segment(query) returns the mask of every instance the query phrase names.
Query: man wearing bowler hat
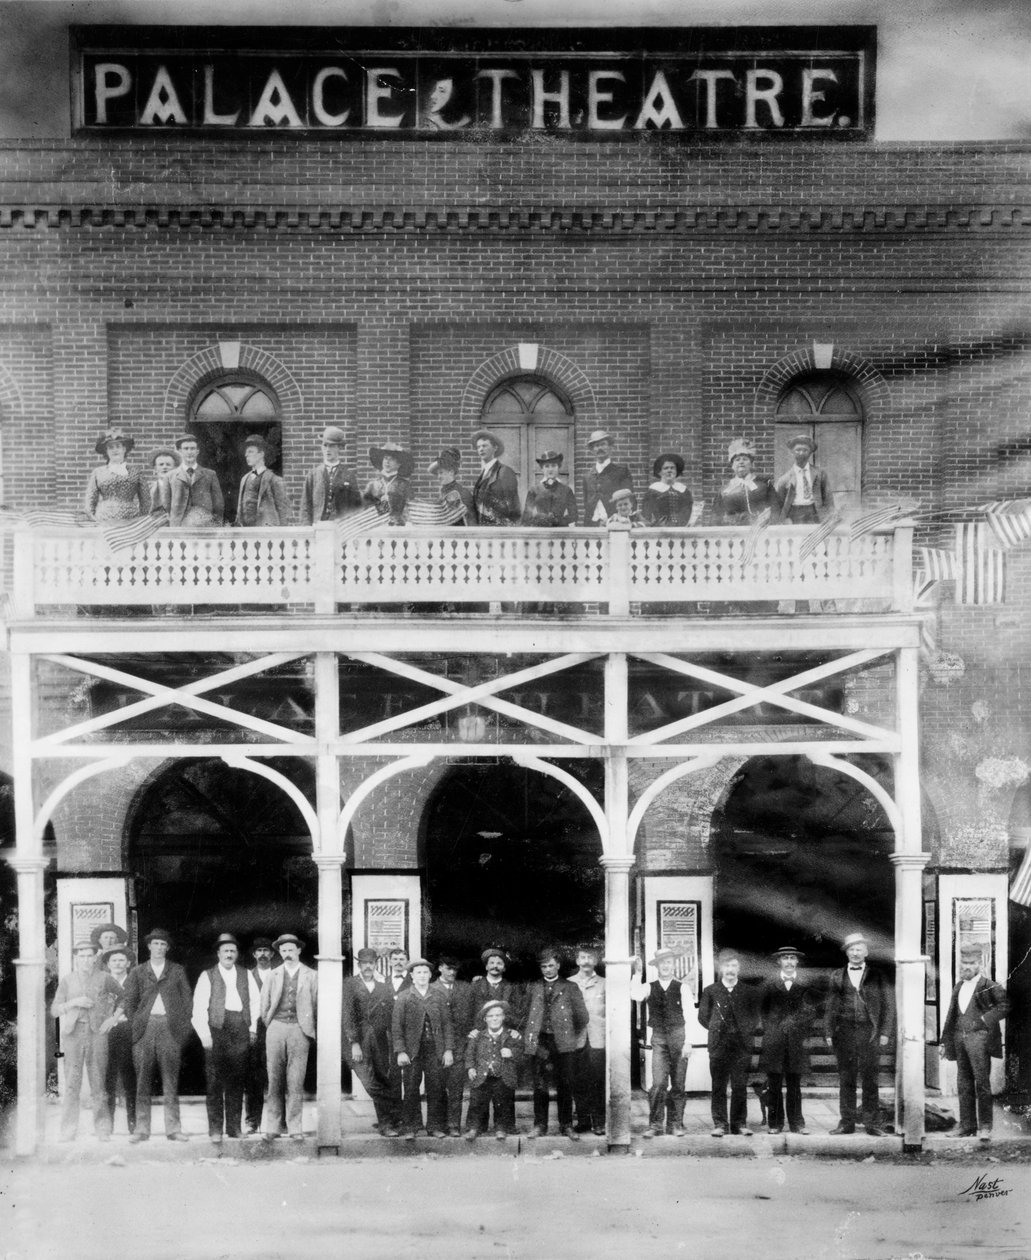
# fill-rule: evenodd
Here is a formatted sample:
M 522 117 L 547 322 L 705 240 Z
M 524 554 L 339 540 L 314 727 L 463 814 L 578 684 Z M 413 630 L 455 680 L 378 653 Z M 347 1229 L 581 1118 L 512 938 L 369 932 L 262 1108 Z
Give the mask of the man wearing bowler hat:
M 480 472 L 473 487 L 473 496 L 477 526 L 512 526 L 521 518 L 517 475 L 511 467 L 499 461 L 505 449 L 503 441 L 495 434 L 482 428 L 474 434 L 472 439 L 481 462 Z
M 541 473 L 541 482 L 528 490 L 524 505 L 521 524 L 539 528 L 564 528 L 576 525 L 577 515 L 575 495 L 572 489 L 559 479 L 563 458 L 562 453 L 548 449 L 535 459 Z
M 157 483 L 160 506 L 169 514 L 169 522 L 172 528 L 194 528 L 224 525 L 224 497 L 215 471 L 199 466 L 199 442 L 195 435 L 187 433 L 176 439 L 175 445 L 182 461 L 180 465 Z
M 786 443 L 794 459 L 793 467 L 776 481 L 775 490 L 780 506 L 781 523 L 816 523 L 825 519 L 833 511 L 834 501 L 826 473 L 811 463 L 817 448 L 815 441 L 805 432 L 792 435 Z
M 266 1051 L 266 1027 L 259 1017 L 257 1021 L 255 1038 L 249 1049 L 247 1076 L 245 1081 L 244 1104 L 245 1127 L 248 1136 L 260 1132 L 265 1093 L 267 1086 Z M 249 970 L 260 994 L 272 975 L 274 954 L 271 937 L 259 936 L 254 938 L 251 947 L 251 956 L 255 965 Z
M 239 943 L 233 934 L 223 933 L 216 940 L 217 964 L 201 973 L 194 990 L 192 1022 L 205 1052 L 206 1086 L 206 1104 L 210 1140 L 221 1145 L 224 1136 L 240 1138 L 243 1098 L 250 1047 L 256 1039 L 260 993 L 253 975 L 238 963 Z
M 894 1029 L 894 1009 L 893 992 L 881 969 L 867 964 L 868 944 L 863 932 L 854 932 L 844 938 L 842 946 L 848 960 L 847 965 L 832 974 L 825 1012 L 824 1029 L 826 1043 L 834 1049 L 839 1072 L 839 1122 L 832 1135 L 855 1133 L 857 1117 L 857 1082 L 861 1088 L 861 1122 L 869 1136 L 879 1136 L 883 1133 L 879 1122 L 878 1074 L 881 1049 L 888 1045 Z
M 683 1114 L 686 1101 L 685 1084 L 690 1054 L 695 1046 L 703 1043 L 692 999 L 675 976 L 676 962 L 682 953 L 670 948 L 659 948 L 649 964 L 657 970 L 657 979 L 649 983 L 642 976 L 643 967 L 640 959 L 635 959 L 630 989 L 631 997 L 638 1002 L 647 1001 L 651 1048 L 651 1088 L 649 1092 L 649 1123 L 642 1136 L 650 1139 L 664 1134 L 676 1137 L 684 1137 Z
M 261 1018 L 266 1027 L 266 1052 L 269 1083 L 265 1120 L 265 1140 L 273 1140 L 280 1136 L 284 1112 L 289 1139 L 298 1142 L 303 1141 L 303 1088 L 310 1047 L 316 1036 L 317 1002 L 317 973 L 300 962 L 302 939 L 291 933 L 283 933 L 273 943 L 283 960 L 282 966 L 275 968 L 269 981 L 262 990 L 260 1000 Z
M 135 1130 L 128 1140 L 133 1144 L 148 1140 L 151 1133 L 151 1103 L 154 1072 L 160 1070 L 164 1103 L 165 1135 L 169 1141 L 187 1141 L 188 1137 L 182 1132 L 178 1092 L 182 1047 L 191 1031 L 192 996 L 184 968 L 166 959 L 172 944 L 172 936 L 162 928 L 154 928 L 144 939 L 150 959 L 132 970 L 125 985 L 123 1008 L 132 1028 L 133 1058 L 137 1082 Z
M 379 955 L 375 949 L 366 947 L 358 950 L 356 957 L 358 973 L 345 980 L 342 993 L 343 1056 L 373 1101 L 378 1129 L 382 1136 L 398 1137 L 400 1121 L 399 1099 L 391 1088 L 391 1024 L 395 998 L 391 989 L 376 974 Z
M 761 992 L 760 1017 L 764 1028 L 759 1068 L 766 1073 L 769 1092 L 768 1128 L 771 1134 L 782 1133 L 785 1121 L 785 1090 L 787 1123 L 792 1133 L 807 1134 L 802 1110 L 801 1077 L 810 1068 L 806 1042 L 816 1011 L 816 996 L 811 985 L 800 976 L 798 966 L 802 953 L 795 946 L 783 946 L 773 954 L 779 965 L 779 974 L 765 983 Z
M 747 1077 L 752 1050 L 753 1036 L 759 1022 L 759 995 L 740 981 L 740 958 L 735 950 L 725 949 L 718 954 L 717 965 L 720 979 L 702 990 L 698 1012 L 699 1023 L 706 1029 L 712 1087 L 711 1095 L 712 1137 L 724 1137 L 728 1130 L 733 1135 L 752 1136 L 752 1130 L 747 1127 Z M 730 1085 L 730 1105 L 728 1117 L 727 1089 Z
M 616 511 L 612 496 L 617 489 L 633 490 L 632 479 L 628 466 L 612 462 L 611 455 L 613 440 L 607 431 L 599 429 L 592 432 L 587 441 L 588 451 L 595 465 L 585 473 L 582 482 L 584 505 L 584 524 L 588 526 L 604 526 Z
M 337 520 L 361 508 L 361 494 L 355 473 L 342 462 L 347 439 L 344 429 L 337 426 L 326 426 L 321 437 L 323 461 L 307 474 L 303 486 L 300 513 L 300 523 L 309 525 L 323 521 Z
M 403 1075 L 402 1129 L 406 1140 L 414 1141 L 422 1122 L 420 1094 L 424 1084 L 427 1105 L 426 1128 L 432 1137 L 447 1137 L 444 1074 L 454 1064 L 454 1033 L 449 1006 L 439 990 L 431 988 L 432 966 L 425 958 L 417 958 L 408 965 L 413 985 L 401 992 L 395 1003 L 392 1016 L 393 1051 Z

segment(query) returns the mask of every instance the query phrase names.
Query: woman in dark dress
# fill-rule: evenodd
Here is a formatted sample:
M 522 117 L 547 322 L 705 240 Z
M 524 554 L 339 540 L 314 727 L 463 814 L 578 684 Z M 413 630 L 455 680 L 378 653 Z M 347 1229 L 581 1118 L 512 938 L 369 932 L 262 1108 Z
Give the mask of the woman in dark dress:
M 728 460 L 733 475 L 720 491 L 714 506 L 714 523 L 718 525 L 751 525 L 766 508 L 771 508 L 771 522 L 778 518 L 779 503 L 771 479 L 754 472 L 756 450 L 745 439 L 735 439 L 729 445 Z
M 643 524 L 652 527 L 682 527 L 690 524 L 693 507 L 693 498 L 686 486 L 679 480 L 684 470 L 684 460 L 678 453 L 663 453 L 653 463 L 653 475 L 658 479 L 649 485 L 642 498 L 640 513 Z
M 370 461 L 380 474 L 369 480 L 362 493 L 362 503 L 376 507 L 381 514 L 388 514 L 391 527 L 405 524 L 413 462 L 412 454 L 396 443 L 388 442 L 379 447 L 373 447 L 370 453 Z

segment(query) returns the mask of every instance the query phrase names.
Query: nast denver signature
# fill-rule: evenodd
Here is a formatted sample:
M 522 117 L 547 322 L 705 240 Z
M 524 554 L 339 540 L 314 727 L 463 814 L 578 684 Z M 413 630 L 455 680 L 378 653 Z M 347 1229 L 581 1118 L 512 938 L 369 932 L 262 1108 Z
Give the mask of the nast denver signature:
M 1002 1188 L 1002 1177 L 988 1180 L 985 1174 L 979 1174 L 971 1185 L 959 1193 L 963 1195 L 971 1195 L 974 1201 L 980 1201 L 984 1199 L 1003 1197 L 1009 1194 L 1011 1190 Z

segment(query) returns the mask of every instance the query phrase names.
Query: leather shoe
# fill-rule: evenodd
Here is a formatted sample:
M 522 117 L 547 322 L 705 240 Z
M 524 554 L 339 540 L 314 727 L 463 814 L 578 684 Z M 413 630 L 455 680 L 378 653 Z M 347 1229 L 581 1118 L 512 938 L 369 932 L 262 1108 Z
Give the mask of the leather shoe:
M 571 1126 L 566 1126 L 560 1129 L 560 1134 L 572 1141 L 580 1141 L 580 1134 Z
M 593 1134 L 596 1136 L 600 1136 L 604 1137 L 606 1134 L 606 1128 L 603 1126 L 597 1126 L 592 1129 Z
M 772 1127 L 767 1130 L 770 1135 L 780 1135 L 784 1130 L 780 1127 Z
M 221 1134 L 209 1134 L 209 1140 L 214 1144 L 222 1144 L 223 1138 Z
M 499 1141 L 503 1141 L 507 1139 L 507 1134 L 506 1130 L 502 1129 L 498 1129 L 495 1134 L 495 1138 Z
M 804 1135 L 808 1135 L 809 1131 L 803 1127 L 794 1127 L 790 1130 L 792 1134 Z
M 441 1130 L 437 1130 L 432 1132 L 431 1137 L 438 1139 L 445 1139 L 448 1135 L 445 1131 Z
M 711 1132 L 711 1136 L 715 1138 L 723 1138 L 726 1134 L 726 1130 L 721 1126 L 716 1126 Z
M 753 1136 L 753 1132 L 750 1128 L 744 1127 L 741 1127 L 731 1130 L 731 1135 L 749 1137 Z
M 380 1129 L 381 1135 L 386 1137 L 393 1138 L 401 1136 L 400 1130 L 393 1128 Z
M 838 1124 L 835 1128 L 830 1131 L 830 1135 L 834 1136 L 841 1135 L 850 1135 L 856 1132 L 854 1125 L 842 1124 Z
M 986 1143 L 992 1141 L 992 1131 L 989 1129 L 982 1129 L 977 1131 L 976 1135 L 979 1141 Z
M 478 1136 L 478 1131 L 474 1129 L 469 1129 L 464 1135 L 465 1140 L 470 1142 L 475 1140 Z
M 166 1134 L 167 1140 L 179 1142 L 189 1142 L 189 1136 L 181 1132 Z
M 546 1136 L 546 1128 L 536 1124 L 529 1133 L 528 1138 L 536 1138 Z
M 975 1130 L 963 1129 L 965 1130 L 958 1130 L 956 1134 L 957 1137 L 974 1137 L 977 1135 Z
M 660 1131 L 653 1127 L 648 1127 L 643 1131 L 642 1136 L 645 1139 L 651 1139 L 659 1135 Z
M 149 1140 L 149 1134 L 142 1134 L 134 1132 L 130 1135 L 128 1140 L 129 1144 L 137 1144 Z
M 884 1136 L 884 1130 L 874 1125 L 866 1125 L 865 1130 L 866 1134 L 870 1136 L 877 1137 Z
M 678 1138 L 686 1136 L 686 1130 L 681 1124 L 672 1129 L 671 1136 Z

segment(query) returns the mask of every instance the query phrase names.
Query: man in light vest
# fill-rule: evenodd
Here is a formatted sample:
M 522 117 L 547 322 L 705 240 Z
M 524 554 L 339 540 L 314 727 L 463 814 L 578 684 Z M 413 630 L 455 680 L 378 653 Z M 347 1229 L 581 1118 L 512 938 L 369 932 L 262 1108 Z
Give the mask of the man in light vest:
M 253 974 L 238 964 L 239 944 L 233 935 L 223 932 L 216 941 L 217 964 L 203 972 L 197 981 L 193 998 L 192 1023 L 205 1051 L 206 1083 L 206 1102 L 210 1141 L 222 1144 L 224 1134 L 232 1139 L 241 1137 L 241 1121 L 250 1047 L 256 1039 L 260 1002 L 260 992 Z

